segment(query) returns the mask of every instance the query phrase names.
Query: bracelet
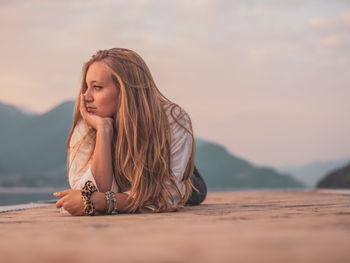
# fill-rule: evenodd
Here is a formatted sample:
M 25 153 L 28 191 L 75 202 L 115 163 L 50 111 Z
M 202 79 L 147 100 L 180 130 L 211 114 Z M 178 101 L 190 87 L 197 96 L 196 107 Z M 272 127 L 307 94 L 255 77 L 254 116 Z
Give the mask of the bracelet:
M 115 193 L 111 191 L 107 191 L 105 194 L 106 199 L 107 203 L 107 210 L 106 212 L 107 214 L 118 213 L 117 208 L 117 199 Z
M 86 181 L 85 185 L 84 186 L 81 191 L 84 204 L 84 213 L 87 215 L 94 216 L 96 212 L 96 210 L 93 204 L 90 199 L 92 194 L 98 190 L 92 181 Z
M 111 213 L 113 209 L 113 202 L 112 204 L 110 194 L 112 193 L 113 195 L 113 192 L 108 191 L 105 193 L 105 197 L 107 202 L 107 207 L 106 214 L 111 214 Z

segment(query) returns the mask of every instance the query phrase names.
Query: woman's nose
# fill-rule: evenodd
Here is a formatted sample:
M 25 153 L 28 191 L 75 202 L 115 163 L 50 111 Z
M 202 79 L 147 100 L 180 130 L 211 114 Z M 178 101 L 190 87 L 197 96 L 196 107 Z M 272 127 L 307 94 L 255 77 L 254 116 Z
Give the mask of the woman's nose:
M 83 94 L 85 101 L 91 102 L 92 100 L 93 102 L 93 97 L 90 91 L 90 89 L 87 89 L 85 93 Z

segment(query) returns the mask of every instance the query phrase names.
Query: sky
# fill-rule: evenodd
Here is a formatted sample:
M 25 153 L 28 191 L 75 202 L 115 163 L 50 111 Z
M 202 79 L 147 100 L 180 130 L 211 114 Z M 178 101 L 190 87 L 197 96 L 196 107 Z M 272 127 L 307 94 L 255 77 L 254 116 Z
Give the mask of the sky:
M 257 165 L 281 166 L 350 158 L 350 87 L 350 1 L 346 0 L 203 0 L 199 1 L 149 0 L 120 1 L 98 0 L 65 1 L 59 0 L 30 0 L 20 1 L 0 0 L 0 56 L 0 101 L 42 114 L 66 100 L 74 100 L 78 93 L 82 64 L 98 50 L 119 47 L 129 48 L 140 54 L 149 66 L 158 87 L 168 98 L 182 106 L 191 115 L 195 136 L 224 145 L 228 151 Z

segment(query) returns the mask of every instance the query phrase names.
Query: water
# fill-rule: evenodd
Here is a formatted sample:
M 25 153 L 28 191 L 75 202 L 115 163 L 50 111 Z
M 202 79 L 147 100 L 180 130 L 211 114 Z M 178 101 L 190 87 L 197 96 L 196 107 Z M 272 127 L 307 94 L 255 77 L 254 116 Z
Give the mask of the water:
M 276 191 L 287 190 L 302 191 L 306 191 L 313 190 L 316 188 L 308 187 L 290 188 L 287 187 L 283 188 L 232 188 L 208 187 L 208 192 L 232 192 L 251 191 Z
M 52 195 L 53 193 L 65 189 L 63 188 L 55 188 L 51 187 L 43 188 L 37 188 L 19 187 L 14 188 L 0 188 L 0 206 L 5 206 L 21 204 L 46 200 L 59 200 L 54 196 Z
M 47 203 L 45 202 L 41 203 L 31 203 L 16 205 L 12 205 L 0 206 L 0 213 L 5 212 L 21 210 L 32 208 L 36 208 L 40 207 L 51 206 L 55 203 L 53 201 L 52 203 L 50 202 Z
M 12 205 L 29 203 L 30 202 L 34 202 L 38 201 L 55 199 L 55 197 L 51 194 L 53 193 L 28 193 L 6 194 L 0 193 L 0 206 Z

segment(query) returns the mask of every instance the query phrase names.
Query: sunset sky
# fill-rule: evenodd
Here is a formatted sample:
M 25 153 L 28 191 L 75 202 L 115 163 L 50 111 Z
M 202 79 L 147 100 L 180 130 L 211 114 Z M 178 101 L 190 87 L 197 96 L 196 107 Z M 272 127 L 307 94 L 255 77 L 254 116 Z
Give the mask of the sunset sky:
M 91 0 L 71 1 L 0 0 L 1 59 L 0 64 L 0 101 L 40 113 L 44 112 L 64 101 L 73 99 L 77 96 L 82 63 L 98 50 L 119 47 L 133 49 L 143 57 L 150 68 L 159 88 L 165 95 L 185 108 L 191 115 L 196 136 L 225 145 L 230 152 L 259 165 L 273 165 L 302 164 L 315 161 L 334 160 L 350 156 L 350 1 L 346 0 L 242 0 L 162 1 L 148 0 L 126 1 Z

